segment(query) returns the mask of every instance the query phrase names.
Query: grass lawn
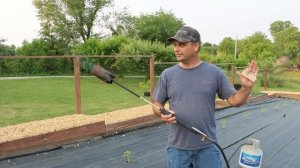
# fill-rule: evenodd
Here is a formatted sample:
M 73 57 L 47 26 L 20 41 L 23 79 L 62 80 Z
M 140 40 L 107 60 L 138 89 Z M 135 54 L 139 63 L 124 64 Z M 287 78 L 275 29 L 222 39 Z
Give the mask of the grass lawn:
M 274 90 L 285 91 L 289 91 L 300 92 L 300 72 L 296 72 L 289 71 L 285 72 L 279 76 L 282 80 L 283 78 L 283 85 L 282 87 L 272 88 L 268 88 L 268 90 Z
M 300 92 L 300 72 L 296 72 L 286 71 L 276 76 L 276 78 L 279 78 L 283 80 L 283 85 L 284 86 L 267 88 L 267 90 L 276 91 L 287 91 L 296 92 Z M 260 81 L 263 77 L 261 73 L 257 75 L 259 76 L 258 77 L 256 83 L 252 90 L 252 95 L 256 95 L 260 93 L 260 92 L 264 90 L 264 85 L 263 87 Z M 238 74 L 235 77 L 236 83 L 240 83 Z M 225 73 L 229 76 L 230 76 L 230 73 L 229 72 Z M 230 77 L 227 79 L 230 80 Z
M 74 82 L 73 78 L 42 78 L 40 79 L 29 79 L 7 80 L 0 80 L 0 86 L 1 90 L 0 97 L 0 127 L 8 125 L 16 124 L 30 121 L 43 119 L 66 115 L 75 114 Z M 88 78 L 81 78 L 82 110 L 84 114 L 99 114 L 105 112 L 126 108 L 142 105 L 145 103 L 126 91 L 114 84 L 110 85 L 103 82 L 94 77 Z M 121 83 L 141 95 L 145 92 L 139 87 L 139 83 L 145 79 L 138 78 L 136 79 L 116 79 Z

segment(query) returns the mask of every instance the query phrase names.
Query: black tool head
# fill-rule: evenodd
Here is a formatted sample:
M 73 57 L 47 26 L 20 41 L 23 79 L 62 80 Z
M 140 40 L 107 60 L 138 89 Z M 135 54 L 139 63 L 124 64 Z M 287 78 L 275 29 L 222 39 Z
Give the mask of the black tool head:
M 100 79 L 105 82 L 108 83 L 112 84 L 113 80 L 113 79 L 115 76 L 115 75 L 105 69 L 98 65 L 94 65 L 92 69 L 92 74 Z

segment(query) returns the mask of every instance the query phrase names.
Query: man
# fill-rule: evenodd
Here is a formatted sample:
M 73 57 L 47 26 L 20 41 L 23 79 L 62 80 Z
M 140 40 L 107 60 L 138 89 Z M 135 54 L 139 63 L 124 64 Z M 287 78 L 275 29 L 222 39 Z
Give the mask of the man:
M 237 92 L 227 79 L 223 71 L 217 67 L 201 60 L 198 56 L 201 44 L 200 35 L 198 31 L 188 26 L 184 26 L 177 31 L 176 35 L 168 39 L 173 43 L 176 58 L 179 63 L 163 71 L 157 84 L 155 90 L 153 97 L 155 105 L 164 108 L 166 102 L 169 101 L 170 107 L 170 111 L 179 118 L 187 122 L 192 126 L 207 134 L 209 138 L 216 140 L 216 128 L 214 110 L 215 112 L 215 97 L 217 93 L 221 99 L 226 99 L 232 106 L 238 106 L 245 102 L 251 91 L 251 89 L 254 85 L 254 82 L 240 74 L 240 80 L 243 87 Z M 154 113 L 160 117 L 164 121 L 172 126 L 168 141 L 167 151 L 168 163 L 169 168 L 222 168 L 222 161 L 220 153 L 214 145 L 206 141 L 201 141 L 199 136 L 193 133 L 176 123 L 176 118 L 172 115 L 162 115 L 159 110 L 153 108 Z M 244 71 L 251 74 L 256 77 L 258 69 L 255 61 L 252 61 Z

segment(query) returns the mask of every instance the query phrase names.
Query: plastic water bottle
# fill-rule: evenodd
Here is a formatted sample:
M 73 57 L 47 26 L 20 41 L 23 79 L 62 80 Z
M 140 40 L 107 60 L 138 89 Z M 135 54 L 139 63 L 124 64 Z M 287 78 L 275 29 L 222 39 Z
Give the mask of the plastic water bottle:
M 255 139 L 249 139 L 247 145 L 243 145 L 241 149 L 241 151 L 239 159 L 239 165 L 243 168 L 260 168 L 261 166 L 263 154 L 263 152 L 259 147 L 260 141 Z

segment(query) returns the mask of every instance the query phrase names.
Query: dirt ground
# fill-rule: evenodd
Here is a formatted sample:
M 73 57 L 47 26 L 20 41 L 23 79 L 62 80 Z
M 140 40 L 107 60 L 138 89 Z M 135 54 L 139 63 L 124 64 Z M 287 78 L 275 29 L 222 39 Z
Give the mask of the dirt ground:
M 300 92 L 296 92 L 282 91 L 262 91 L 262 93 L 267 93 L 269 95 L 277 93 L 291 94 L 293 94 L 300 95 Z

